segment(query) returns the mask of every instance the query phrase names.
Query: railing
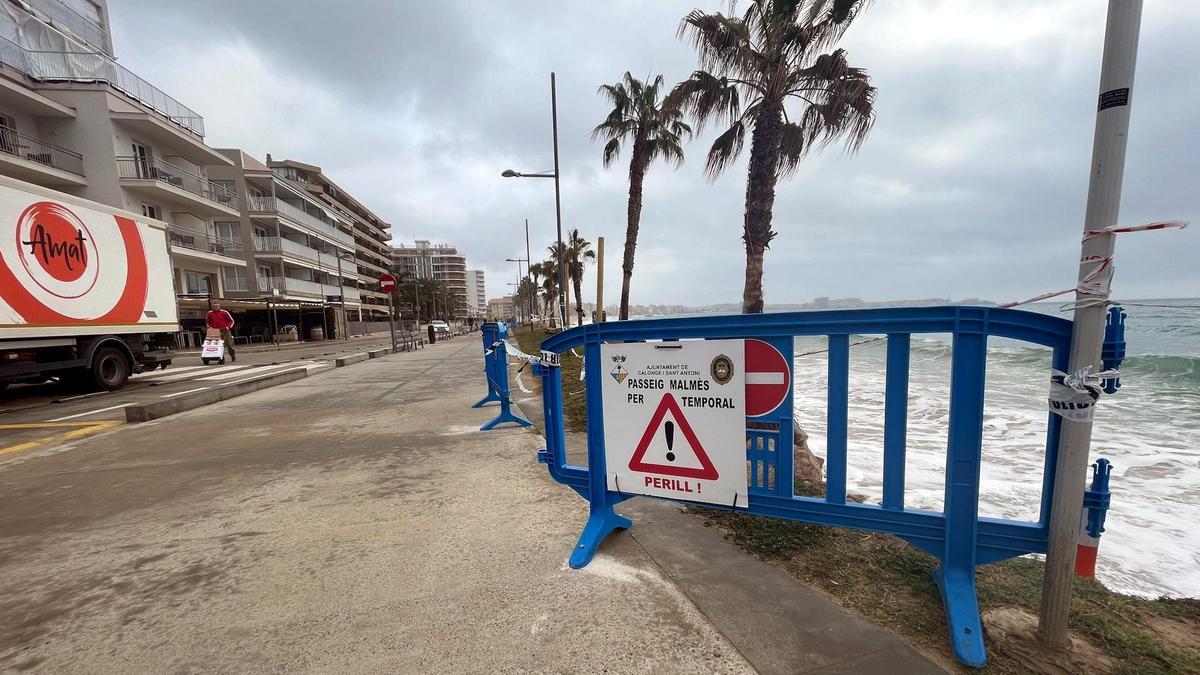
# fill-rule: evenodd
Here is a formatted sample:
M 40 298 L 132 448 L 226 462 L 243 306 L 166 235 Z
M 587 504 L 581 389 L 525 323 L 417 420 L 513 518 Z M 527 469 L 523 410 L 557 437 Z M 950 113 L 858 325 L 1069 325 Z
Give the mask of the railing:
M 237 257 L 244 249 L 242 241 L 212 236 L 204 233 L 176 229 L 171 229 L 169 233 L 169 240 L 171 245 L 189 249 Z
M 262 253 L 288 253 L 318 264 L 321 268 L 330 271 L 338 271 L 339 265 L 334 253 L 324 253 L 308 246 L 283 237 L 254 237 L 254 251 Z M 343 260 L 340 267 L 340 271 L 344 276 L 357 275 L 358 267 L 356 262 Z
M 234 210 L 238 210 L 238 202 L 236 194 L 221 185 L 215 184 L 190 172 L 156 158 L 146 158 L 125 156 L 116 157 L 119 178 L 152 179 L 178 188 Z
M 292 295 L 305 295 L 324 299 L 328 297 L 339 297 L 344 291 L 346 301 L 357 300 L 361 297 L 357 288 L 349 287 L 343 287 L 287 277 L 257 277 L 259 292 L 270 294 L 277 290 L 281 293 Z
M 0 128 L 0 152 L 12 155 L 59 169 L 83 176 L 83 159 L 81 154 L 50 144 L 31 136 L 6 128 Z
M 312 230 L 319 232 L 348 246 L 354 246 L 353 236 L 340 231 L 333 225 L 283 200 L 271 197 L 249 195 L 250 212 L 276 213 Z
M 22 0 L 28 5 L 48 16 L 56 27 L 65 28 L 71 33 L 95 47 L 102 50 L 105 48 L 104 39 L 106 32 L 101 25 L 73 10 L 60 0 Z
M 112 88 L 140 102 L 200 139 L 204 137 L 204 122 L 201 116 L 117 63 L 103 53 L 46 51 L 29 50 L 5 38 L 0 38 L 0 62 L 19 70 L 35 80 L 77 82 L 103 82 Z
M 570 329 L 547 339 L 541 346 L 544 361 L 534 369 L 542 379 L 547 448 L 540 456 L 555 480 L 568 485 L 591 502 L 589 520 L 570 558 L 571 568 L 586 565 L 605 536 L 615 528 L 629 527 L 629 521 L 616 515 L 612 506 L 641 492 L 640 481 L 613 484 L 608 477 L 627 471 L 622 459 L 607 467 L 604 386 L 613 363 L 603 363 L 605 353 L 622 345 L 659 339 L 666 350 L 675 341 L 694 339 L 745 339 L 746 354 L 755 340 L 778 353 L 787 369 L 773 371 L 787 388 L 776 408 L 745 419 L 747 487 L 725 507 L 784 519 L 894 534 L 941 561 L 933 576 L 945 604 L 953 649 L 959 661 L 982 667 L 985 657 L 975 589 L 975 566 L 1047 549 L 1053 484 L 1062 419 L 1048 412 L 1040 513 L 1036 522 L 979 517 L 987 346 L 990 338 L 1005 338 L 1050 349 L 1049 367 L 1066 371 L 1072 331 L 1071 321 L 1036 313 L 984 307 L 952 306 L 804 312 L 611 322 Z M 947 429 L 944 506 L 940 511 L 921 510 L 906 502 L 905 488 L 911 336 L 934 333 L 949 335 L 952 340 L 949 389 L 949 420 L 937 424 Z M 860 504 L 847 500 L 849 363 L 851 335 L 886 335 L 885 397 L 879 415 L 883 427 L 881 504 Z M 827 336 L 826 491 L 824 498 L 796 496 L 793 485 L 793 340 L 797 336 Z M 570 465 L 565 454 L 562 374 L 544 355 L 562 353 L 583 346 L 586 377 L 588 466 Z

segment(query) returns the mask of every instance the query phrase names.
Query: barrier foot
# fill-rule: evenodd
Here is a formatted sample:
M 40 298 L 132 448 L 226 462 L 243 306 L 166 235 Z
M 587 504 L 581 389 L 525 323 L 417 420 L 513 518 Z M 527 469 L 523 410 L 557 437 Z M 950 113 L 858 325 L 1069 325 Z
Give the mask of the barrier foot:
M 615 513 L 611 505 L 607 505 L 593 509 L 575 548 L 570 557 L 569 562 L 570 568 L 577 569 L 584 567 L 591 561 L 604 539 L 612 532 L 619 529 L 628 529 L 632 524 L 632 520 Z
M 514 423 L 522 427 L 527 427 L 532 426 L 531 422 L 513 413 L 510 409 L 510 405 L 501 401 L 501 410 L 497 417 L 480 427 L 481 431 L 491 430 L 501 424 L 508 423 Z
M 497 403 L 501 402 L 501 398 L 493 392 L 489 392 L 485 397 L 471 406 L 473 408 L 479 408 L 491 402 L 495 402 Z
M 956 658 L 965 665 L 980 668 L 986 665 L 986 652 L 976 594 L 975 581 L 973 570 L 966 571 L 946 570 L 944 564 L 933 571 L 933 576 L 943 601 L 949 626 L 950 640 Z

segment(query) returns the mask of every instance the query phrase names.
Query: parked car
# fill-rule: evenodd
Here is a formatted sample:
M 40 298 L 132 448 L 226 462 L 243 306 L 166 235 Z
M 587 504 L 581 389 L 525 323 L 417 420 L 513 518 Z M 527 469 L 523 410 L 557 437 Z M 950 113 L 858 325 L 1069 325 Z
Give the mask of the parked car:
M 435 333 L 440 336 L 450 336 L 451 332 L 447 323 L 439 320 L 430 321 L 430 326 L 434 329 Z

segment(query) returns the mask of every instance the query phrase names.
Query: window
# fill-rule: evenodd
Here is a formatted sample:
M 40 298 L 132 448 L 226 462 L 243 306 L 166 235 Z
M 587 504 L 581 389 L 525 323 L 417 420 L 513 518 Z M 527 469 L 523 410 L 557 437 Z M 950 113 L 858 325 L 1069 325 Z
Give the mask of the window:
M 155 177 L 152 167 L 153 160 L 151 150 L 148 146 L 135 142 L 131 142 L 132 150 L 135 163 L 136 176 L 139 178 L 150 178 Z
M 218 201 L 224 203 L 230 202 L 236 193 L 236 183 L 232 180 L 210 180 L 212 196 Z
M 211 294 L 213 286 L 213 278 L 209 275 L 185 271 L 185 293 L 190 294 Z
M 214 229 L 217 238 L 223 242 L 240 243 L 241 239 L 240 234 L 240 223 L 236 222 L 214 222 Z
M 222 269 L 224 286 L 226 291 L 245 291 L 249 290 L 245 269 L 238 267 L 224 267 Z
M 143 216 L 161 221 L 160 215 L 160 211 L 158 207 L 150 204 L 142 204 L 141 208 Z

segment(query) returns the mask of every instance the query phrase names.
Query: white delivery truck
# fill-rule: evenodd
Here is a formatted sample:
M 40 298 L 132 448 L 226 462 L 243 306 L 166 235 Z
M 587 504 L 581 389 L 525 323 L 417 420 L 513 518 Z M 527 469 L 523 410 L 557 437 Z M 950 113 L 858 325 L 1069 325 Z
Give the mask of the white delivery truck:
M 110 391 L 122 386 L 132 373 L 170 364 L 173 334 L 179 330 L 178 313 L 165 223 L 6 177 L 0 175 L 0 390 L 13 382 L 40 383 L 52 378 Z

